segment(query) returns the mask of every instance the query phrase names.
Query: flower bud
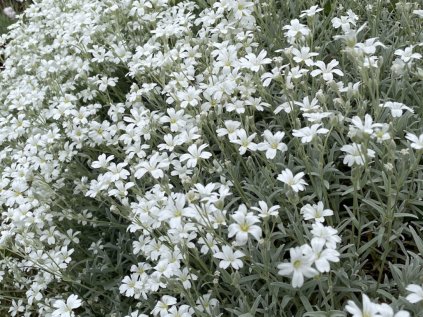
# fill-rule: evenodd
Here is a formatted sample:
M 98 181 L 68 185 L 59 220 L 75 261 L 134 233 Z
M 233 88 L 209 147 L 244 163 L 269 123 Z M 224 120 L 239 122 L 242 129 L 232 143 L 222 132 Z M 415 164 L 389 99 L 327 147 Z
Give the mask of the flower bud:
M 3 12 L 7 17 L 11 19 L 15 19 L 16 18 L 16 14 L 15 10 L 12 7 L 8 6 L 10 7 L 5 7 L 3 10 Z

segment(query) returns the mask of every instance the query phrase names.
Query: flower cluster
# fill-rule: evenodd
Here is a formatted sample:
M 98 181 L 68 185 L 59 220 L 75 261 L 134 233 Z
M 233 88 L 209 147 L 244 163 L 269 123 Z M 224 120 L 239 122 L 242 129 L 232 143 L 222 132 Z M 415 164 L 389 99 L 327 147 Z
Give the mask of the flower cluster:
M 44 0 L 32 4 L 10 29 L 8 34 L 0 38 L 0 55 L 5 57 L 0 76 L 0 285 L 0 315 L 81 316 L 171 317 L 212 316 L 295 316 L 339 314 L 406 317 L 421 311 L 422 287 L 416 282 L 422 275 L 422 156 L 423 152 L 421 38 L 421 10 L 414 4 L 362 8 L 359 0 L 308 6 L 310 1 L 207 0 L 203 1 L 142 0 Z M 363 294 L 362 306 L 355 304 L 357 294 Z M 385 19 L 388 27 L 377 27 Z
M 320 273 L 330 272 L 330 262 L 339 262 L 339 258 L 340 254 L 337 250 L 337 243 L 341 242 L 341 238 L 337 234 L 337 230 L 329 226 L 323 226 L 324 217 L 333 215 L 333 211 L 329 209 L 324 210 L 323 204 L 320 200 L 317 205 L 313 205 L 308 204 L 302 207 L 301 210 L 304 220 L 309 220 L 313 219 L 315 222 L 312 226 L 311 234 L 312 238 L 309 244 L 305 244 L 300 247 L 290 248 L 290 263 L 282 263 L 278 265 L 280 275 L 292 275 L 292 287 L 301 287 L 304 282 L 304 277 L 314 277 Z M 315 268 L 311 267 L 315 264 Z

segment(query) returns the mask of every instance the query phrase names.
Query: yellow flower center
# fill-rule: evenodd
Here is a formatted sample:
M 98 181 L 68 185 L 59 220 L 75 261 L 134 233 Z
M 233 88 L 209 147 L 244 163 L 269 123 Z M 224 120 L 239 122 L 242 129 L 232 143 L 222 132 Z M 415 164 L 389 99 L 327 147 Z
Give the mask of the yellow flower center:
M 248 232 L 249 228 L 249 225 L 247 224 L 241 224 L 240 227 L 241 231 L 246 232 Z
M 300 260 L 295 260 L 293 263 L 294 268 L 298 269 L 299 268 L 300 268 L 302 263 L 301 262 Z

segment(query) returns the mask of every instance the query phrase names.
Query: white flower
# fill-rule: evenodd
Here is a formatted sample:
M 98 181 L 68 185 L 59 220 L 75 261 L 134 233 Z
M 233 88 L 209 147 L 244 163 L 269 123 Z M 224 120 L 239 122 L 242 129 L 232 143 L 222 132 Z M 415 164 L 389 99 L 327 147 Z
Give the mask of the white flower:
M 189 317 L 193 316 L 194 312 L 194 311 L 190 306 L 186 305 L 181 305 L 178 309 L 176 306 L 172 306 L 169 310 L 168 314 L 167 314 L 162 317 Z
M 363 151 L 362 146 L 361 144 L 352 143 L 352 144 L 345 145 L 341 147 L 341 150 L 347 153 L 344 158 L 343 163 L 346 164 L 351 167 L 351 166 L 355 164 L 360 165 L 364 165 L 366 159 L 366 155 Z M 367 157 L 372 158 L 376 157 L 375 156 L 375 151 L 368 149 L 367 150 Z
M 406 288 L 407 291 L 411 292 L 411 294 L 407 295 L 406 300 L 407 300 L 411 303 L 417 303 L 421 301 L 423 301 L 423 285 L 411 284 L 409 284 Z
M 290 69 L 287 76 L 286 77 L 286 84 L 291 85 L 292 85 L 290 89 L 291 89 L 294 87 L 292 83 L 291 82 L 292 78 L 297 79 L 299 79 L 309 72 L 309 70 L 304 68 L 299 68 L 301 67 L 297 66 Z
M 290 263 L 280 263 L 277 267 L 279 270 L 278 274 L 285 276 L 292 276 L 292 285 L 294 288 L 298 288 L 302 286 L 304 282 L 304 277 L 311 278 L 319 273 L 312 267 L 313 261 L 312 257 L 308 255 L 304 255 L 301 247 L 290 248 Z
M 229 102 L 225 104 L 226 109 L 228 112 L 232 112 L 234 111 L 239 114 L 241 114 L 245 113 L 246 107 L 246 102 L 242 100 L 233 100 L 233 102 Z
M 10 190 L 4 191 L 3 196 L 4 194 L 4 198 L 7 198 L 6 202 L 6 206 L 12 206 L 16 203 L 18 204 L 22 204 L 25 202 L 25 198 L 23 194 L 29 187 L 26 181 L 21 179 L 17 179 L 12 182 Z
M 302 246 L 302 250 L 304 254 L 309 255 L 314 263 L 314 264 L 319 272 L 330 272 L 330 262 L 339 262 L 340 253 L 334 249 L 328 248 L 324 249 L 326 241 L 321 238 L 314 237 L 310 242 L 311 246 L 306 244 Z
M 17 302 L 14 300 L 12 300 L 12 305 L 9 309 L 8 312 L 9 312 L 11 317 L 13 317 L 20 313 L 24 312 L 25 311 L 25 307 L 23 304 L 23 300 L 18 300 Z
M 92 180 L 90 184 L 90 189 L 86 192 L 86 196 L 92 197 L 96 197 L 97 194 L 103 190 L 106 190 L 112 182 L 109 174 L 100 174 L 97 180 Z
M 362 308 L 358 307 L 353 301 L 349 300 L 345 308 L 351 315 L 352 313 L 352 317 L 381 317 L 378 313 L 379 309 L 378 304 L 372 303 L 366 294 L 362 294 L 363 301 Z
M 146 315 L 141 313 L 137 310 L 133 311 L 130 315 L 126 315 L 125 317 L 149 317 Z
M 251 151 L 256 151 L 258 145 L 253 142 L 252 142 L 256 135 L 256 132 L 249 136 L 248 137 L 246 131 L 243 129 L 240 130 L 237 130 L 237 139 L 231 140 L 231 143 L 240 144 L 239 153 L 242 155 L 246 153 L 247 149 Z
M 229 246 L 226 245 L 222 246 L 222 251 L 214 254 L 214 257 L 220 259 L 219 267 L 225 269 L 231 266 L 236 270 L 237 270 L 243 267 L 243 263 L 240 259 L 240 258 L 245 256 L 245 255 L 242 251 L 237 250 L 234 252 L 232 248 Z
M 137 291 L 138 279 L 139 275 L 134 273 L 130 275 L 132 276 L 125 276 L 123 280 L 122 279 L 122 283 L 119 288 L 120 293 L 126 295 L 124 296 L 130 297 L 134 296 L 136 291 Z
M 264 87 L 268 87 L 270 85 L 271 81 L 281 76 L 281 70 L 285 67 L 276 67 L 272 69 L 271 72 L 264 73 L 261 77 L 262 82 Z
M 308 47 L 301 47 L 299 51 L 297 48 L 293 48 L 291 51 L 293 58 L 294 61 L 299 64 L 304 62 L 307 66 L 312 66 L 314 63 L 312 59 L 312 57 L 318 56 L 318 53 L 312 52 L 309 51 L 312 50 Z
M 77 295 L 71 295 L 67 298 L 66 302 L 62 300 L 58 300 L 53 303 L 53 307 L 56 308 L 52 313 L 52 317 L 71 317 L 75 316 L 74 312 L 71 310 L 73 310 L 81 306 L 82 302 L 83 301 L 79 300 Z
M 267 54 L 267 52 L 263 50 L 262 50 L 257 57 L 254 53 L 250 53 L 245 56 L 245 58 L 241 58 L 240 61 L 241 67 L 250 69 L 250 70 L 254 72 L 258 72 L 262 66 L 263 65 L 271 63 L 271 59 L 269 58 L 265 58 Z
M 352 137 L 356 136 L 362 139 L 363 135 L 372 135 L 373 131 L 374 128 L 381 127 L 382 125 L 378 123 L 374 123 L 372 118 L 369 114 L 365 114 L 364 123 L 359 116 L 355 116 L 351 119 L 351 123 L 352 123 L 349 127 L 349 132 L 347 136 Z
M 197 106 L 199 103 L 201 90 L 195 89 L 194 87 L 190 86 L 186 89 L 187 90 L 177 92 L 177 96 L 178 98 L 181 103 L 180 105 L 183 109 L 187 107 L 188 105 L 193 106 Z
M 325 240 L 326 241 L 326 245 L 327 247 L 332 249 L 336 249 L 336 244 L 341 242 L 341 238 L 337 235 L 338 231 L 332 227 L 330 226 L 325 226 L 321 223 L 317 222 L 313 224 L 312 223 L 312 228 L 311 232 L 313 236 L 314 237 L 321 238 Z
M 318 123 L 322 121 L 322 119 L 330 117 L 334 117 L 334 113 L 330 112 L 307 112 L 302 114 L 302 116 L 308 121 L 312 123 L 316 122 Z
M 160 118 L 160 122 L 163 123 L 170 123 L 170 130 L 173 132 L 177 132 L 184 128 L 186 124 L 187 115 L 184 114 L 184 110 L 182 109 L 177 111 L 176 112 L 174 108 L 168 108 L 167 111 L 168 116 L 163 116 Z
M 344 83 L 342 82 L 337 83 L 339 88 L 339 91 L 347 94 L 348 98 L 350 98 L 353 96 L 358 96 L 361 83 L 360 81 L 353 84 L 354 83 L 349 82 L 347 86 L 344 87 Z
M 91 167 L 96 169 L 101 168 L 107 168 L 109 164 L 109 162 L 113 160 L 114 159 L 114 155 L 109 155 L 111 156 L 106 157 L 106 154 L 102 154 L 98 157 L 97 161 L 92 162 Z
M 245 104 L 252 107 L 252 109 L 254 109 L 258 111 L 264 111 L 264 109 L 270 107 L 270 104 L 267 103 L 262 101 L 262 98 L 255 98 L 251 97 L 247 100 L 246 100 Z
M 324 80 L 327 81 L 332 81 L 333 79 L 333 74 L 335 74 L 339 76 L 343 76 L 343 72 L 335 67 L 340 63 L 336 60 L 332 60 L 327 66 L 324 62 L 320 61 L 315 62 L 314 65 L 318 67 L 319 69 L 314 70 L 309 74 L 313 77 L 317 77 L 316 76 L 321 74 Z
M 301 23 L 300 23 L 298 19 L 295 19 L 290 21 L 290 25 L 286 25 L 282 28 L 287 31 L 285 32 L 285 36 L 288 37 L 288 42 L 293 43 L 297 37 L 305 37 L 309 35 L 310 33 L 310 29 L 305 25 Z
M 118 80 L 118 77 L 110 78 L 106 76 L 102 76 L 100 80 L 99 78 L 96 82 L 99 86 L 99 90 L 103 92 L 106 91 L 108 86 L 115 87 Z
M 266 218 L 270 216 L 277 216 L 279 215 L 279 211 L 277 210 L 281 207 L 279 205 L 275 205 L 269 208 L 266 202 L 263 201 L 259 201 L 258 203 L 260 207 L 251 207 L 251 209 L 256 211 L 260 213 L 259 214 L 258 216 L 262 218 Z
M 325 128 L 320 128 L 322 124 L 315 124 L 310 127 L 305 127 L 301 129 L 294 129 L 293 132 L 293 136 L 301 138 L 301 142 L 304 144 L 306 143 L 310 143 L 314 137 L 318 134 L 325 134 L 329 132 L 329 130 Z
M 248 240 L 248 234 L 251 234 L 257 241 L 261 238 L 262 230 L 259 226 L 254 224 L 260 222 L 259 218 L 251 213 L 247 213 L 245 205 L 240 205 L 239 211 L 235 212 L 232 216 L 236 223 L 231 224 L 228 228 L 228 237 L 230 238 L 234 236 L 238 245 L 241 246 L 246 244 Z
M 127 197 L 128 193 L 128 190 L 134 186 L 136 185 L 132 182 L 124 183 L 120 180 L 119 180 L 115 182 L 114 183 L 115 188 L 108 191 L 109 196 L 113 196 L 124 199 L 123 198 Z
M 125 162 L 117 164 L 116 165 L 113 161 L 108 167 L 107 169 L 109 170 L 110 178 L 112 181 L 116 181 L 120 179 L 126 180 L 130 174 L 128 170 L 124 169 L 125 166 L 127 166 L 127 163 Z
M 151 312 L 154 316 L 156 316 L 160 314 L 161 317 L 165 316 L 168 312 L 170 306 L 175 305 L 177 302 L 176 298 L 172 296 L 166 295 L 164 295 L 156 304 L 154 308 Z
M 338 29 L 340 27 L 343 29 L 344 33 L 348 33 L 346 32 L 350 30 L 350 25 L 351 21 L 349 20 L 347 16 L 341 16 L 341 18 L 336 17 L 331 20 L 332 26 L 336 29 Z
M 283 110 L 284 111 L 287 113 L 289 113 L 293 110 L 295 103 L 290 101 L 286 101 L 280 105 L 274 110 L 274 114 L 278 114 L 279 112 Z
M 169 198 L 166 206 L 161 212 L 158 218 L 161 221 L 168 221 L 170 228 L 176 228 L 180 226 L 183 218 L 189 217 L 193 217 L 196 215 L 193 208 L 185 207 L 186 201 L 185 194 L 174 194 L 173 197 Z
M 398 313 L 394 313 L 394 311 L 388 304 L 385 303 L 381 304 L 380 304 L 378 308 L 381 317 L 410 317 L 410 313 L 406 311 L 402 310 L 397 312 Z
M 295 102 L 296 105 L 300 106 L 300 110 L 304 112 L 309 112 L 316 111 L 320 109 L 319 103 L 317 98 L 313 98 L 310 103 L 310 101 L 308 96 L 304 97 L 302 102 Z
M 423 134 L 417 137 L 417 135 L 411 133 L 407 133 L 405 137 L 410 141 L 412 142 L 411 145 L 411 147 L 417 150 L 419 150 L 423 149 Z
M 406 47 L 405 50 L 398 49 L 393 53 L 398 56 L 399 56 L 404 63 L 407 63 L 413 60 L 414 59 L 421 59 L 422 55 L 418 53 L 414 53 L 412 52 L 413 48 L 413 46 L 408 46 L 410 47 Z
M 182 284 L 182 285 L 184 288 L 185 289 L 189 289 L 192 287 L 192 283 L 190 282 L 196 281 L 198 278 L 198 276 L 193 273 L 186 267 L 184 267 L 181 271 L 180 269 L 176 271 L 175 275 Z
M 236 140 L 237 138 L 237 133 L 238 129 L 241 125 L 241 122 L 237 121 L 227 120 L 224 122 L 225 128 L 220 128 L 216 130 L 217 136 L 221 137 L 227 135 L 228 135 L 229 140 Z
M 323 202 L 320 201 L 316 204 L 312 205 L 308 204 L 304 206 L 301 208 L 300 212 L 303 216 L 304 220 L 309 220 L 313 219 L 317 222 L 323 222 L 325 221 L 324 217 L 333 215 L 333 211 L 329 209 L 324 209 L 324 207 Z
M 196 302 L 197 306 L 196 307 L 199 311 L 203 312 L 207 312 L 208 314 L 212 314 L 212 309 L 220 302 L 215 298 L 211 298 L 211 294 L 209 293 L 210 294 L 206 294 L 198 298 Z
M 302 179 L 305 174 L 304 172 L 297 173 L 295 177 L 290 169 L 285 169 L 278 175 L 277 180 L 278 180 L 288 185 L 294 192 L 303 191 L 305 190 L 305 185 L 309 185 Z
M 413 10 L 413 14 L 415 14 L 419 16 L 421 18 L 423 18 L 423 10 Z
M 188 149 L 188 153 L 181 155 L 180 160 L 181 162 L 186 161 L 188 162 L 186 163 L 188 168 L 193 168 L 196 166 L 199 159 L 207 159 L 211 157 L 213 155 L 209 152 L 205 151 L 203 152 L 204 149 L 208 146 L 207 144 L 203 144 L 199 147 L 198 148 L 196 144 L 191 144 Z
M 379 105 L 381 106 L 379 107 L 389 108 L 393 117 L 401 117 L 403 113 L 403 110 L 407 110 L 411 112 L 412 113 L 414 113 L 414 110 L 411 108 L 403 104 L 398 102 L 393 102 L 389 101 Z
M 362 55 L 360 53 L 367 55 L 371 55 L 375 54 L 377 46 L 386 47 L 384 44 L 379 41 L 377 41 L 377 38 L 369 38 L 363 43 L 357 43 L 354 47 L 354 49 L 358 55 Z
M 201 246 L 202 244 L 200 251 L 203 254 L 207 254 L 210 250 L 214 253 L 219 252 L 219 248 L 217 244 L 218 244 L 214 237 L 209 233 L 207 233 L 205 237 L 200 237 L 198 240 L 198 242 Z
M 382 126 L 378 127 L 375 128 L 373 133 L 372 136 L 371 134 L 372 138 L 376 138 L 376 141 L 379 143 L 383 142 L 383 141 L 391 139 L 389 132 L 390 125 L 386 123 L 383 123 Z
M 357 15 L 356 15 L 350 10 L 347 11 L 348 15 L 346 16 L 341 16 L 341 18 L 336 17 L 331 20 L 332 24 L 335 29 L 341 27 L 345 34 L 351 30 L 351 25 L 355 26 L 358 19 Z
M 152 155 L 148 161 L 146 160 L 140 162 L 136 167 L 136 171 L 134 175 L 136 179 L 138 179 L 144 176 L 147 172 L 150 173 L 152 177 L 156 179 L 161 178 L 165 175 L 164 174 L 163 169 L 167 168 L 169 166 L 169 162 L 166 155 L 165 154 L 159 155 L 159 152 L 157 152 Z
M 171 152 L 174 151 L 175 147 L 183 144 L 183 142 L 182 138 L 178 135 L 175 136 L 169 133 L 164 135 L 163 138 L 164 143 L 162 143 L 158 145 L 158 149 L 162 151 L 166 150 Z
M 288 149 L 286 145 L 282 142 L 282 138 L 285 136 L 284 132 L 277 132 L 273 135 L 270 130 L 265 130 L 263 134 L 265 141 L 257 145 L 257 149 L 261 151 L 266 151 L 266 158 L 269 159 L 274 159 L 278 150 L 282 152 L 284 152 Z
M 306 16 L 311 17 L 315 15 L 317 13 L 323 10 L 321 7 L 320 9 L 318 5 L 315 5 L 306 10 L 303 10 L 301 14 L 300 13 L 300 17 L 304 17 Z
M 254 2 L 250 2 L 246 0 L 238 0 L 231 3 L 231 9 L 233 10 L 234 16 L 236 19 L 240 19 L 243 17 L 250 16 L 252 12 L 254 9 Z
M 408 64 L 404 63 L 401 58 L 396 58 L 393 62 L 391 68 L 390 68 L 392 73 L 394 77 L 400 77 L 404 75 L 407 68 L 408 68 Z

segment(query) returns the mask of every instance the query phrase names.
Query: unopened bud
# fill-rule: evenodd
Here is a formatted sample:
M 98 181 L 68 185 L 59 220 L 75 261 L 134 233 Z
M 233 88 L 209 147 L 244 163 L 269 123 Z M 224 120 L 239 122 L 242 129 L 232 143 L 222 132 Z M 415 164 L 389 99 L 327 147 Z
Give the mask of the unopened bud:
M 16 17 L 16 13 L 12 7 L 6 7 L 3 9 L 3 13 L 8 17 L 11 19 L 15 19 Z

